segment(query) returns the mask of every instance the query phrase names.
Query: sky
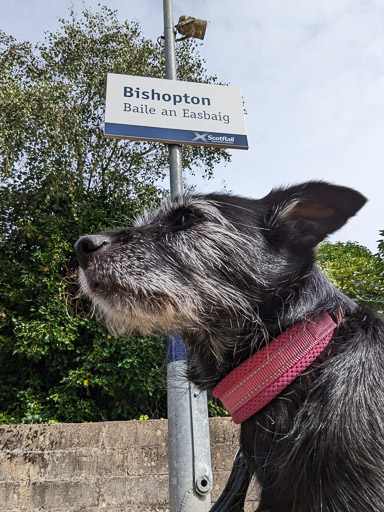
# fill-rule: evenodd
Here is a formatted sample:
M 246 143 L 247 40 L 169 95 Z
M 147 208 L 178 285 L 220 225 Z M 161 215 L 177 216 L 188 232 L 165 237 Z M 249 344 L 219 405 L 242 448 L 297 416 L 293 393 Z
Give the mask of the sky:
M 346 226 L 330 237 L 330 241 L 356 241 L 376 253 L 379 232 L 384 226 L 384 0 L 240 0 L 236 2 L 232 0 L 173 0 L 174 23 L 183 14 L 208 20 L 207 33 L 199 50 L 209 74 L 217 76 L 221 82 L 240 87 L 245 105 L 249 150 L 230 150 L 232 163 L 216 167 L 214 179 L 207 182 L 199 177 L 188 179 L 201 193 L 225 189 L 233 193 L 257 198 L 265 196 L 272 188 L 318 179 L 355 188 L 368 197 L 368 203 Z M 20 40 L 28 40 L 34 43 L 43 40 L 45 31 L 56 31 L 60 17 L 66 18 L 71 5 L 80 13 L 83 3 L 77 0 L 0 0 L 0 28 Z M 84 5 L 96 11 L 98 2 L 117 10 L 120 21 L 136 19 L 140 23 L 144 36 L 156 40 L 163 32 L 163 0 L 85 0 Z

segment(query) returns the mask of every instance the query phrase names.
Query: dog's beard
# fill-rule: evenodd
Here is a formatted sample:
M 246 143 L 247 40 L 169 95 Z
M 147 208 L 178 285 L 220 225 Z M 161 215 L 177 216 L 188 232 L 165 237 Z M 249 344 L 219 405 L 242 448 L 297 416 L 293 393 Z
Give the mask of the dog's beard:
M 251 305 L 247 296 L 243 296 L 238 290 L 236 295 L 229 285 L 218 281 L 214 282 L 201 278 L 200 284 L 204 291 L 202 298 L 196 291 L 200 286 L 184 288 L 190 294 L 183 294 L 182 289 L 175 286 L 172 295 L 161 289 L 159 280 L 155 291 L 142 287 L 132 282 L 116 289 L 116 283 L 111 282 L 102 289 L 93 290 L 87 279 L 86 273 L 80 268 L 79 277 L 82 292 L 91 299 L 95 313 L 100 317 L 112 334 L 123 336 L 134 334 L 146 336 L 161 334 L 165 335 L 177 332 L 183 333 L 189 339 L 192 334 L 194 344 L 202 354 L 212 353 L 218 363 L 225 361 L 225 353 L 229 350 L 234 353 L 238 348 L 233 345 L 233 332 L 238 333 L 244 330 L 256 337 L 256 332 L 263 333 L 263 326 L 255 310 Z M 220 307 L 214 307 L 219 301 Z M 92 272 L 90 278 L 92 283 Z
M 160 311 L 156 311 L 136 302 L 132 303 L 111 306 L 109 302 L 98 296 L 94 301 L 95 308 L 101 313 L 109 330 L 113 334 L 122 336 L 129 335 L 133 333 L 145 336 L 156 334 L 167 334 L 167 333 L 180 330 L 182 326 L 185 328 L 185 322 L 178 319 L 172 306 L 165 304 Z
M 84 271 L 80 268 L 79 279 L 82 292 L 91 299 L 95 313 L 100 315 L 111 333 L 117 335 L 129 335 L 134 333 L 146 336 L 157 334 L 166 334 L 187 329 L 196 329 L 200 323 L 194 307 L 190 307 L 190 301 L 180 299 L 158 292 L 151 294 L 148 290 L 144 293 L 143 289 L 139 290 L 141 293 L 126 289 L 124 293 L 122 289 L 115 293 L 110 291 L 105 295 L 101 290 L 93 291 L 89 285 Z

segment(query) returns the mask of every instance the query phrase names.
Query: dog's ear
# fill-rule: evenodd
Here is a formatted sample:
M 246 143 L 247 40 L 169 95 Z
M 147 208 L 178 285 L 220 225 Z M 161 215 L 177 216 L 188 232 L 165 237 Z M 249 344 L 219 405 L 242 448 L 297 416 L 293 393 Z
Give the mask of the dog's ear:
M 358 192 L 352 189 L 323 182 L 309 182 L 285 189 L 274 190 L 263 199 L 268 205 L 268 216 L 267 221 L 269 232 L 269 237 L 272 243 L 282 247 L 292 247 L 313 248 L 327 236 L 342 227 L 366 202 L 366 198 Z

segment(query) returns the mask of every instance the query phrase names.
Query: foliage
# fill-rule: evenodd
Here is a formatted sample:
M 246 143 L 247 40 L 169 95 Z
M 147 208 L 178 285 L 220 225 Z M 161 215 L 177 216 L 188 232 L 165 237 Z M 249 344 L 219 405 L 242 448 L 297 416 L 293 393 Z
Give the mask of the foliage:
M 384 258 L 384 231 L 383 229 L 380 233 L 381 240 L 378 241 L 379 245 L 378 246 L 380 255 Z
M 116 12 L 103 7 L 96 14 L 85 9 L 80 18 L 71 10 L 69 20 L 61 20 L 61 28 L 55 33 L 48 33 L 44 42 L 35 47 L 0 33 L 0 207 L 1 234 L 0 269 L 0 422 L 30 422 L 87 421 L 165 416 L 165 394 L 164 345 L 161 340 L 142 338 L 121 339 L 111 338 L 105 328 L 89 315 L 88 306 L 78 295 L 73 244 L 80 235 L 129 224 L 128 220 L 147 207 L 156 205 L 163 194 L 159 184 L 167 171 L 167 152 L 164 145 L 103 139 L 102 127 L 104 115 L 105 81 L 107 72 L 163 77 L 165 73 L 162 47 L 142 36 L 137 22 L 119 24 Z M 186 41 L 177 46 L 179 79 L 214 83 L 216 78 L 207 76 L 194 42 Z M 187 170 L 200 167 L 206 176 L 210 175 L 215 164 L 229 157 L 224 150 L 190 147 L 183 151 L 183 166 Z
M 371 307 L 384 314 L 384 259 L 378 254 L 372 254 L 369 250 L 364 247 L 352 242 L 344 243 L 339 242 L 335 244 L 325 243 L 320 246 L 318 251 L 319 263 L 324 272 L 335 286 L 358 303 Z

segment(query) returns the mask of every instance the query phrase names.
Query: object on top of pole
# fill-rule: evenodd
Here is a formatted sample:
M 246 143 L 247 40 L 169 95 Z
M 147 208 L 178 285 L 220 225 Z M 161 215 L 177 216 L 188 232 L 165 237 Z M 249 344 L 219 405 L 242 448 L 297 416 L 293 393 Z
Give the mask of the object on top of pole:
M 197 38 L 202 40 L 204 39 L 207 25 L 207 21 L 196 18 L 189 16 L 181 16 L 176 26 L 177 32 L 186 37 L 190 37 Z

